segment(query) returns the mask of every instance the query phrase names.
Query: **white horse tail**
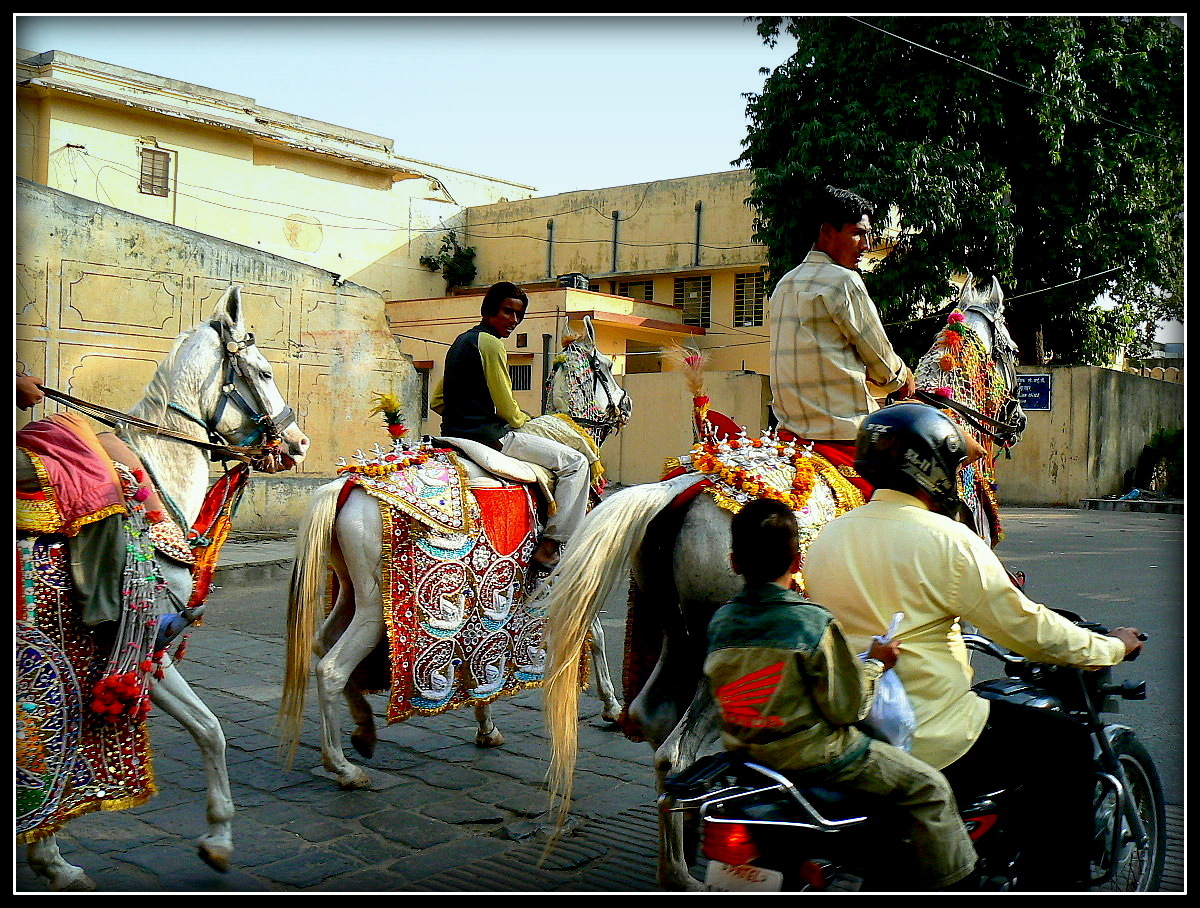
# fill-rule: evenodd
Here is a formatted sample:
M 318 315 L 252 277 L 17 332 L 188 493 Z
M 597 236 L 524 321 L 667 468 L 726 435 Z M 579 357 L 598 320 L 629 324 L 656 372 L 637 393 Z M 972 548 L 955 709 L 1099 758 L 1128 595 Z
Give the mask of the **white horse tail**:
M 568 818 L 578 746 L 577 733 L 581 654 L 585 651 L 589 628 L 616 583 L 629 578 L 633 554 L 640 547 L 649 524 L 684 489 L 703 477 L 695 473 L 669 481 L 633 486 L 613 494 L 587 516 L 569 542 L 559 564 L 545 582 L 534 603 L 547 614 L 545 641 L 548 670 L 542 688 L 545 719 L 551 739 L 551 758 L 548 773 L 550 804 L 557 809 L 553 842 Z
M 338 498 L 343 482 L 335 481 L 324 486 L 317 491 L 300 527 L 297 539 L 295 559 L 290 582 L 284 683 L 276 724 L 286 764 L 290 767 L 300 738 L 315 634 L 318 618 L 323 617 L 328 565 Z

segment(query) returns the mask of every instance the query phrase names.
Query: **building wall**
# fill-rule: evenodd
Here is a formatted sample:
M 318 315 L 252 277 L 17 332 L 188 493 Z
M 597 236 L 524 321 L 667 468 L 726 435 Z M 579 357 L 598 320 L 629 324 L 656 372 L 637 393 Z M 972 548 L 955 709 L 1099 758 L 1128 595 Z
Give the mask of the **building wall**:
M 766 371 L 767 327 L 734 325 L 734 291 L 737 274 L 761 274 L 766 259 L 765 248 L 753 242 L 753 212 L 745 202 L 752 188 L 750 171 L 740 170 L 470 207 L 461 240 L 476 250 L 476 287 L 486 287 L 501 279 L 529 286 L 556 280 L 559 275 L 578 273 L 587 276 L 592 290 L 619 296 L 625 283 L 652 282 L 655 303 L 674 308 L 679 318 L 684 312 L 675 305 L 676 280 L 709 276 L 711 280 L 710 320 L 703 334 L 695 338 L 696 345 L 708 351 L 712 370 L 748 369 Z
M 1135 467 L 1146 443 L 1157 430 L 1184 426 L 1183 385 L 1097 367 L 1019 367 L 1021 373 L 1048 373 L 1051 377 L 1051 409 L 1027 411 L 1028 427 L 1020 443 L 1012 449 L 1013 458 L 997 460 L 998 495 L 1003 506 L 1078 506 L 1080 501 L 1130 491 L 1123 487 L 1126 472 Z
M 591 320 L 598 350 L 613 360 L 613 369 L 623 387 L 632 362 L 634 371 L 645 365 L 641 356 L 629 352 L 639 344 L 656 350 L 696 338 L 696 330 L 678 324 L 673 308 L 600 293 L 564 288 L 530 291 L 526 318 L 505 343 L 511 367 L 528 366 L 531 381 L 528 390 L 513 390 L 518 404 L 530 415 L 541 415 L 544 384 L 554 356 L 561 350 L 564 337 L 583 333 L 585 317 Z M 422 300 L 389 300 L 386 305 L 390 328 L 427 378 L 427 387 L 432 390 L 442 378 L 447 350 L 459 334 L 479 323 L 483 291 Z M 615 439 L 605 447 L 604 456 L 615 481 L 619 474 L 621 441 Z M 441 419 L 432 412 L 423 411 L 422 434 L 438 434 Z M 661 371 L 663 364 L 656 361 L 654 371 Z
M 176 336 L 205 319 L 229 283 L 242 284 L 248 323 L 262 352 L 275 367 L 277 384 L 313 443 L 301 472 L 275 475 L 256 474 L 238 515 L 238 529 L 294 529 L 299 522 L 306 492 L 336 471 L 336 458 L 388 439 L 379 422 L 366 417 L 375 392 L 392 391 L 410 402 L 418 399 L 416 371 L 387 328 L 382 299 L 371 289 L 335 280 L 335 275 L 287 259 L 135 215 L 19 179 L 16 194 L 16 365 L 44 378 L 47 386 L 122 411 L 136 403 Z M 20 426 L 31 414 L 18 414 Z M 41 405 L 31 416 L 45 415 Z
M 40 56 L 18 50 L 15 126 L 16 174 L 81 197 L 324 269 L 389 297 L 428 297 L 444 291 L 443 279 L 420 264 L 419 257 L 436 252 L 446 231 L 457 225 L 464 207 L 531 195 L 531 187 L 401 157 L 395 153 L 390 139 L 265 108 L 247 97 L 55 51 Z M 138 191 L 143 149 L 156 149 L 170 156 L 169 193 L 165 198 Z

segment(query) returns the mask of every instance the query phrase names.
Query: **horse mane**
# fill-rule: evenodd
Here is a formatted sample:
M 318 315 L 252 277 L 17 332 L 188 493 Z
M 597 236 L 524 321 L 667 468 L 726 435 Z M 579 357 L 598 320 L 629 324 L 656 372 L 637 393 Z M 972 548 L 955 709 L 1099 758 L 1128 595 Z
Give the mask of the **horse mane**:
M 172 383 L 185 343 L 196 333 L 196 328 L 177 335 L 169 352 L 160 362 L 145 390 L 142 399 L 129 410 L 130 414 L 156 421 L 162 421 L 166 416 L 173 392 Z

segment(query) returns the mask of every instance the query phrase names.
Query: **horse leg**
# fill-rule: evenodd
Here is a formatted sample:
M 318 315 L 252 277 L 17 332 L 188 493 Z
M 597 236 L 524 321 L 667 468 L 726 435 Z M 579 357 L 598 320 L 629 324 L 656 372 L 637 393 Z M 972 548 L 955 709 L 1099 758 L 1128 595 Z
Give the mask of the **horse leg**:
M 197 842 L 200 857 L 214 869 L 224 872 L 228 870 L 233 850 L 232 825 L 234 810 L 225 756 L 226 742 L 220 723 L 173 665 L 166 665 L 164 675 L 151 690 L 151 699 L 162 711 L 176 720 L 189 732 L 199 747 L 207 785 L 206 815 L 208 830 Z
M 322 659 L 345 630 L 353 610 L 352 593 L 344 565 L 335 553 L 332 559 L 337 579 L 337 593 L 333 607 L 314 639 L 313 652 L 318 659 Z M 368 760 L 373 757 L 377 743 L 377 735 L 374 712 L 352 675 L 343 692 L 350 716 L 355 725 L 350 740 L 355 751 Z
M 598 615 L 591 624 L 591 652 L 592 670 L 596 681 L 597 695 L 603 705 L 601 718 L 612 725 L 617 723 L 621 712 L 622 704 L 616 695 L 606 657 L 604 631 Z
M 340 723 L 336 706 L 339 695 L 345 695 L 353 669 L 367 657 L 383 637 L 384 631 L 382 612 L 366 616 L 359 608 L 347 628 L 316 666 L 315 675 L 322 722 L 322 761 L 325 768 L 335 776 L 339 785 L 344 788 L 370 788 L 370 780 L 366 772 L 346 759 L 340 740 Z
M 98 887 L 80 867 L 71 864 L 62 856 L 55 835 L 26 844 L 26 860 L 31 869 L 40 877 L 46 880 L 51 891 L 93 891 Z
M 502 734 L 496 726 L 491 716 L 491 703 L 485 703 L 474 706 L 474 712 L 477 723 L 477 730 L 475 738 L 475 744 L 480 747 L 497 747 L 503 745 L 505 740 Z
M 667 778 L 694 763 L 703 750 L 712 749 L 717 732 L 717 710 L 706 681 L 702 680 L 697 688 L 696 696 L 677 725 L 655 752 L 656 788 L 661 795 Z M 673 890 L 696 891 L 704 888 L 690 873 L 684 846 L 683 813 L 659 811 L 659 831 L 658 882 L 664 889 Z

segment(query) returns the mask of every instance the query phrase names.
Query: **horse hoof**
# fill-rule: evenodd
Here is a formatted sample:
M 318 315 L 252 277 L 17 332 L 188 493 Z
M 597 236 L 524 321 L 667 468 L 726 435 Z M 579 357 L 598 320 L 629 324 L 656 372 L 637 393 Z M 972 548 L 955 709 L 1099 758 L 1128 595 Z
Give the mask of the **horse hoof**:
M 705 891 L 707 887 L 699 881 L 689 875 L 682 878 L 672 877 L 665 879 L 660 878 L 660 886 L 665 891 Z
M 505 742 L 503 735 L 494 727 L 490 732 L 486 733 L 480 732 L 476 733 L 475 742 L 476 746 L 486 748 L 490 748 L 502 746 Z
M 208 866 L 222 873 L 229 872 L 230 864 L 233 850 L 231 846 L 215 845 L 201 842 L 198 847 L 199 856 Z
M 74 872 L 63 875 L 59 878 L 54 880 L 49 887 L 51 891 L 60 892 L 91 892 L 97 889 L 95 882 L 80 868 L 73 868 Z
M 352 734 L 350 740 L 352 745 L 356 752 L 365 758 L 370 759 L 374 755 L 377 742 L 377 737 L 373 730 L 372 732 L 359 734 L 358 733 Z
M 371 781 L 369 775 L 364 771 L 357 767 L 352 767 L 344 773 L 338 774 L 337 781 L 340 788 L 347 790 L 362 790 L 371 788 Z

